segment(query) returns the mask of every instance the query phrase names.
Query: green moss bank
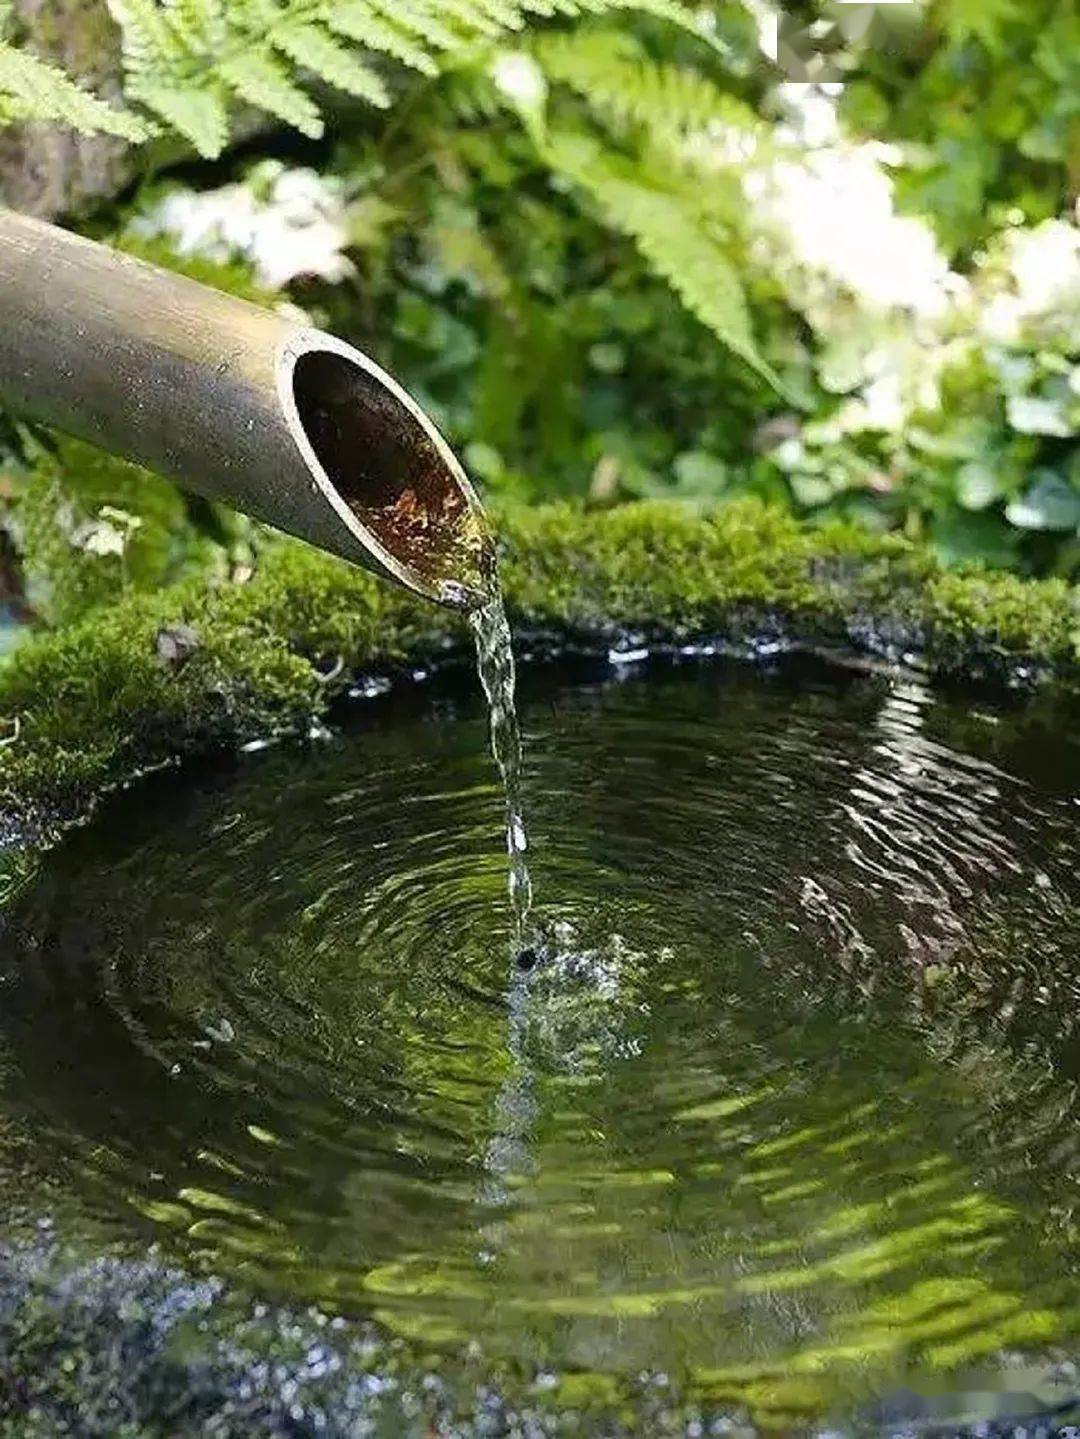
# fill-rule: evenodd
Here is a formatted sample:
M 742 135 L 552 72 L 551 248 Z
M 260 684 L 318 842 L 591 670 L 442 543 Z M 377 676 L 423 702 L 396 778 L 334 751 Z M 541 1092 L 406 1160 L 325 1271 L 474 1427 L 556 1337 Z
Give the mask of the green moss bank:
M 463 622 L 295 542 L 271 545 L 255 577 L 243 585 L 189 585 L 128 599 L 20 647 L 0 672 L 0 822 L 8 840 L 46 836 L 55 825 L 85 813 L 100 791 L 151 766 L 273 732 L 307 730 L 359 670 L 447 650 L 464 642 Z M 918 651 L 932 671 L 1029 683 L 1050 675 L 1071 686 L 1080 678 L 1080 597 L 1062 581 L 1030 582 L 986 571 L 945 571 L 929 553 L 895 538 L 877 538 L 844 526 L 810 530 L 780 512 L 744 501 L 700 516 L 672 504 L 650 503 L 597 512 L 556 505 L 501 516 L 504 585 L 514 627 L 607 644 L 620 637 L 688 640 L 712 635 L 745 642 L 761 636 L 796 642 L 830 642 L 890 656 Z

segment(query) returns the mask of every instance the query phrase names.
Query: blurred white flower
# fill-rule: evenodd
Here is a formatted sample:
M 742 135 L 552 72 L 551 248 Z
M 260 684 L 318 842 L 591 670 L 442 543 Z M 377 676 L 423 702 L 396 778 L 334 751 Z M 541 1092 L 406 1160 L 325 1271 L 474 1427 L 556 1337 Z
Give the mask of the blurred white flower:
M 1021 433 L 1066 438 L 1070 437 L 1075 433 L 1073 425 L 1059 402 L 1031 395 L 1012 395 L 1007 402 L 1007 417 L 1012 428 Z
M 904 393 L 903 376 L 897 369 L 873 381 L 863 389 L 861 401 L 852 403 L 848 408 L 849 414 L 846 428 L 887 432 L 901 431 L 908 420 L 910 409 L 910 402 Z
M 240 255 L 251 261 L 259 281 L 276 289 L 301 276 L 316 276 L 335 283 L 353 273 L 353 266 L 343 252 L 348 242 L 347 205 L 341 183 L 307 168 L 288 169 L 279 162 L 267 162 L 254 168 L 245 181 L 200 193 L 182 189 L 171 190 L 150 210 L 132 220 L 132 233 L 147 236 L 168 235 L 180 255 L 199 254 L 222 261 Z
M 1014 230 L 1009 236 L 1010 268 L 1015 281 L 1019 303 L 1024 315 L 1047 314 L 1059 308 L 1077 309 L 1080 305 L 1080 227 L 1064 221 L 1054 220 L 1045 222 L 1033 230 Z
M 838 83 L 811 83 L 790 81 L 779 84 L 776 88 L 776 93 L 786 112 L 786 119 L 777 132 L 779 138 L 793 140 L 812 149 L 836 143 L 841 136 L 837 109 L 837 99 L 845 87 Z
M 1017 296 L 1002 294 L 992 297 L 982 310 L 979 317 L 979 331 L 986 339 L 1001 345 L 1012 345 L 1020 342 L 1024 312 L 1023 306 Z
M 1064 354 L 1075 352 L 1080 344 L 1080 226 L 1064 220 L 1051 220 L 1031 230 L 1008 230 L 985 260 L 975 281 L 980 304 L 975 317 L 977 333 L 993 354 L 993 346 L 1007 351 L 1005 356 L 995 356 L 995 364 L 1005 383 L 1017 386 L 1033 381 L 1036 372 L 1032 355 L 1018 356 L 1016 363 L 1027 365 L 1027 374 L 1005 373 L 1009 350 L 1038 348 Z M 1059 430 L 1031 430 L 1025 432 L 1055 434 Z
M 745 6 L 757 24 L 757 38 L 760 51 L 766 58 L 775 63 L 778 56 L 780 11 L 766 0 L 744 0 Z
M 922 318 L 939 319 L 949 310 L 953 285 L 948 264 L 926 222 L 897 214 L 892 181 L 875 146 L 842 144 L 808 151 L 798 158 L 781 157 L 770 168 L 747 176 L 746 189 L 758 222 L 782 239 L 792 260 L 854 295 L 864 306 L 879 309 L 903 308 Z
M 547 81 L 537 62 L 525 52 L 516 51 L 499 53 L 491 69 L 491 76 L 496 87 L 521 115 L 531 122 L 538 122 L 542 117 L 547 97 Z

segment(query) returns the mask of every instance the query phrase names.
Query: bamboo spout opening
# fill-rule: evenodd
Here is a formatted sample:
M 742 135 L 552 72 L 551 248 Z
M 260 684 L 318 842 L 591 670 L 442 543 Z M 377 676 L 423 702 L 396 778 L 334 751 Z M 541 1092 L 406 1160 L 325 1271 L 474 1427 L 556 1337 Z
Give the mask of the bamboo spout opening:
M 0 208 L 0 394 L 12 409 L 98 445 L 445 605 L 468 610 L 489 600 L 495 587 L 494 545 L 478 499 L 449 447 L 423 411 L 395 381 L 358 350 L 324 332 L 150 266 L 78 236 Z
M 386 569 L 412 588 L 444 604 L 470 609 L 489 595 L 493 578 L 493 547 L 480 505 L 460 466 L 430 421 L 393 380 L 358 352 L 320 335 L 312 347 L 286 357 L 291 363 L 288 380 L 294 418 L 306 444 L 300 446 L 317 477 L 333 491 L 362 540 Z

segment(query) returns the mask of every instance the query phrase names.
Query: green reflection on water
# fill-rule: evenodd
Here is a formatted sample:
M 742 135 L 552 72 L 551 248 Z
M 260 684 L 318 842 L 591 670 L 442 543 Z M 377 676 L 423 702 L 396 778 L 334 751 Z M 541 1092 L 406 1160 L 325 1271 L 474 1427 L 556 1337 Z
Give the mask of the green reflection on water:
M 900 697 L 881 682 L 814 670 L 789 682 L 720 669 L 596 689 L 546 689 L 528 706 L 530 834 L 546 964 L 508 978 L 500 798 L 487 773 L 480 716 L 468 705 L 372 720 L 361 739 L 306 758 L 270 756 L 232 780 L 129 795 L 51 860 L 17 912 L 2 1016 L 5 1161 L 27 1203 L 39 1195 L 75 1222 L 136 1247 L 153 1235 L 180 1257 L 264 1292 L 374 1317 L 413 1342 L 525 1377 L 550 1369 L 555 1400 L 607 1402 L 629 1375 L 662 1369 L 710 1400 L 741 1404 L 764 1427 L 850 1409 L 905 1384 L 938 1390 L 974 1368 L 984 1389 L 1005 1384 L 1001 1350 L 1051 1357 L 1076 1334 L 1072 1024 L 1064 1009 L 1080 938 L 1068 798 L 1026 782 L 1022 740 L 992 768 L 971 746 L 949 752 L 947 716 L 922 692 Z

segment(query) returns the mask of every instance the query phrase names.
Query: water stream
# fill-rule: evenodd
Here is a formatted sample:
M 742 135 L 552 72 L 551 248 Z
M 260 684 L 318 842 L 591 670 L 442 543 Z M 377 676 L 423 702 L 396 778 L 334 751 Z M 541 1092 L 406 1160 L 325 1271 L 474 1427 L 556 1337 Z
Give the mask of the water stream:
M 516 675 L 511 633 L 501 593 L 497 586 L 491 598 L 469 612 L 469 621 L 474 635 L 478 676 L 488 705 L 490 749 L 504 788 L 506 815 L 506 843 L 509 860 L 508 887 L 512 918 L 511 941 L 515 956 L 520 953 L 526 938 L 526 926 L 532 903 L 532 885 L 528 862 L 528 842 L 522 807 L 521 786 L 522 748 L 515 701 Z
M 534 947 L 526 944 L 528 920 L 533 898 L 521 789 L 523 753 L 516 707 L 516 671 L 512 637 L 501 592 L 497 584 L 488 603 L 469 612 L 475 642 L 478 678 L 488 707 L 489 745 L 504 790 L 506 845 L 509 862 L 507 886 L 510 914 L 510 980 L 507 995 L 507 1053 L 509 1068 L 494 1102 L 492 1134 L 484 1152 L 487 1177 L 481 1187 L 486 1202 L 497 1208 L 507 1203 L 511 1178 L 530 1169 L 529 1133 L 536 1114 L 533 1074 L 526 1056 L 524 1038 L 528 1015 L 528 987 L 525 977 L 537 957 Z M 498 1223 L 481 1231 L 481 1251 L 489 1263 L 495 1260 L 502 1238 Z

